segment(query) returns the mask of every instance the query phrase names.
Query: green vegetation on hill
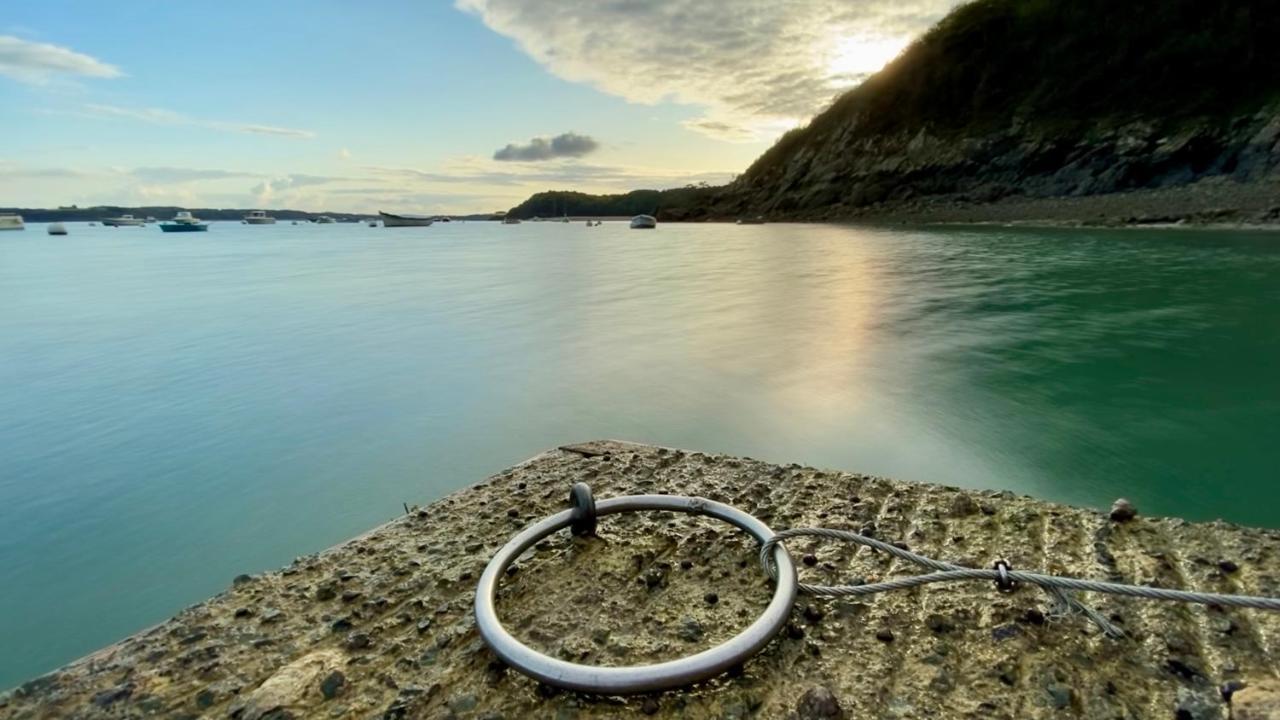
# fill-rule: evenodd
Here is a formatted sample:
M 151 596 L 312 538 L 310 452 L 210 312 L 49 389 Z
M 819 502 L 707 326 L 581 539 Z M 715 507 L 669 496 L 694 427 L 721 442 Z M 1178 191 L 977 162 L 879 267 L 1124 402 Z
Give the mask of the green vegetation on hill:
M 1120 123 L 1148 118 L 1166 122 L 1192 118 L 1226 119 L 1257 111 L 1280 96 L 1280 55 L 1275 46 L 1280 34 L 1280 8 L 1271 0 L 977 0 L 956 9 L 882 71 L 843 96 L 804 127 L 789 132 L 755 162 L 742 178 L 747 183 L 781 164 L 803 148 L 826 141 L 855 125 L 854 134 L 863 137 L 915 128 L 973 134 L 1022 122 L 1060 133 L 1077 133 L 1092 122 Z
M 508 212 L 510 216 L 526 219 L 534 217 L 587 216 L 632 216 L 640 214 L 655 214 L 664 219 L 681 219 L 693 209 L 703 207 L 713 189 L 704 185 L 690 186 L 665 190 L 638 190 L 623 194 L 597 195 L 568 191 L 552 191 L 537 193 Z

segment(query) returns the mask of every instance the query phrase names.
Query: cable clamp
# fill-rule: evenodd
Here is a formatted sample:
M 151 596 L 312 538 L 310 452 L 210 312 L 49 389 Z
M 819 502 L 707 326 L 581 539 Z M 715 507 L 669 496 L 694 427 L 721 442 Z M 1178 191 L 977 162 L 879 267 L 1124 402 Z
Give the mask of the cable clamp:
M 571 513 L 571 532 L 574 536 L 583 537 L 595 536 L 597 525 L 597 516 L 596 507 L 592 492 L 588 484 L 579 481 L 572 486 L 570 496 L 570 501 L 573 505 Z
M 998 572 L 999 576 L 995 581 L 997 589 L 1003 593 L 1011 593 L 1017 589 L 1017 583 L 1009 574 L 1012 569 L 1010 564 L 1004 560 L 999 560 L 994 565 L 994 569 Z

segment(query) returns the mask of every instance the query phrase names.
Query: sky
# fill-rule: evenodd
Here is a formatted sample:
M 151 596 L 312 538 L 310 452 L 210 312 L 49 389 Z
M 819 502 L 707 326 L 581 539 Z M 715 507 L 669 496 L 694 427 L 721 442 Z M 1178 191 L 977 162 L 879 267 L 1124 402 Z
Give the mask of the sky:
M 607 193 L 729 181 L 786 130 L 803 122 L 891 59 L 956 4 L 956 0 L 488 0 L 206 0 L 7 0 L 0 21 L 0 207 L 135 205 L 292 208 L 312 211 L 458 213 L 504 210 L 543 189 Z

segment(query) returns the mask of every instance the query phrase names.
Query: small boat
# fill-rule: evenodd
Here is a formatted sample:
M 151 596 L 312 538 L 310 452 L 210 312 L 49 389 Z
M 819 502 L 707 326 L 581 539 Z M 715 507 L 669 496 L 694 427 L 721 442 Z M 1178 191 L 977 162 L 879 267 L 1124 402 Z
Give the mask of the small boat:
M 145 221 L 147 223 L 153 223 L 158 222 L 156 218 L 152 216 L 148 216 Z
M 416 215 L 405 215 L 393 214 L 380 211 L 379 214 L 383 222 L 384 227 L 426 227 L 431 225 L 435 221 L 435 217 Z
M 379 224 L 377 220 L 371 220 L 369 221 L 368 222 L 368 226 L 371 227 L 375 227 L 375 228 L 379 226 Z
M 253 210 L 243 218 L 243 222 L 247 224 L 259 225 L 276 224 L 276 218 L 269 216 L 263 210 Z
M 60 222 L 55 222 L 47 225 L 47 232 L 49 235 L 60 236 L 67 235 L 68 232 L 64 224 Z
M 22 216 L 14 214 L 0 214 L 0 231 L 9 230 L 24 230 L 25 226 Z
M 507 216 L 502 219 L 502 224 L 506 224 L 510 225 L 521 224 L 521 220 L 516 217 Z
M 735 223 L 739 225 L 754 225 L 765 224 L 765 220 L 764 216 L 757 216 L 753 218 L 739 218 Z
M 320 216 L 313 221 L 317 224 L 335 224 L 336 220 L 331 217 L 327 216 Z
M 641 214 L 633 217 L 630 222 L 630 229 L 656 229 L 657 221 L 654 216 Z
M 202 222 L 192 216 L 190 212 L 186 211 L 178 211 L 172 221 L 165 223 L 161 223 L 160 227 L 163 232 L 198 232 L 207 231 L 208 227 L 207 223 Z
M 105 218 L 101 221 L 103 226 L 114 227 L 131 227 L 142 226 L 146 223 L 142 218 L 136 218 L 130 214 L 125 214 L 114 218 Z

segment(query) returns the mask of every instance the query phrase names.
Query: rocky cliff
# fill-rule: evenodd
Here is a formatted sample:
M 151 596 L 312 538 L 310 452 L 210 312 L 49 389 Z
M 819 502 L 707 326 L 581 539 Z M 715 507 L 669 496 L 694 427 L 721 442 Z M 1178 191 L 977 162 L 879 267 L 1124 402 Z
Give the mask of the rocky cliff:
M 1119 220 L 1237 219 L 1266 221 L 1280 219 L 1280 104 L 1280 54 L 1268 48 L 1280 32 L 1280 16 L 1262 2 L 1231 0 L 1208 5 L 1192 0 L 1075 0 L 979 0 L 956 10 L 887 68 L 841 98 L 804 127 L 787 134 L 706 207 L 706 218 L 762 213 L 775 218 L 819 219 L 972 206 L 1036 205 L 1036 201 L 1130 194 L 1139 210 Z

